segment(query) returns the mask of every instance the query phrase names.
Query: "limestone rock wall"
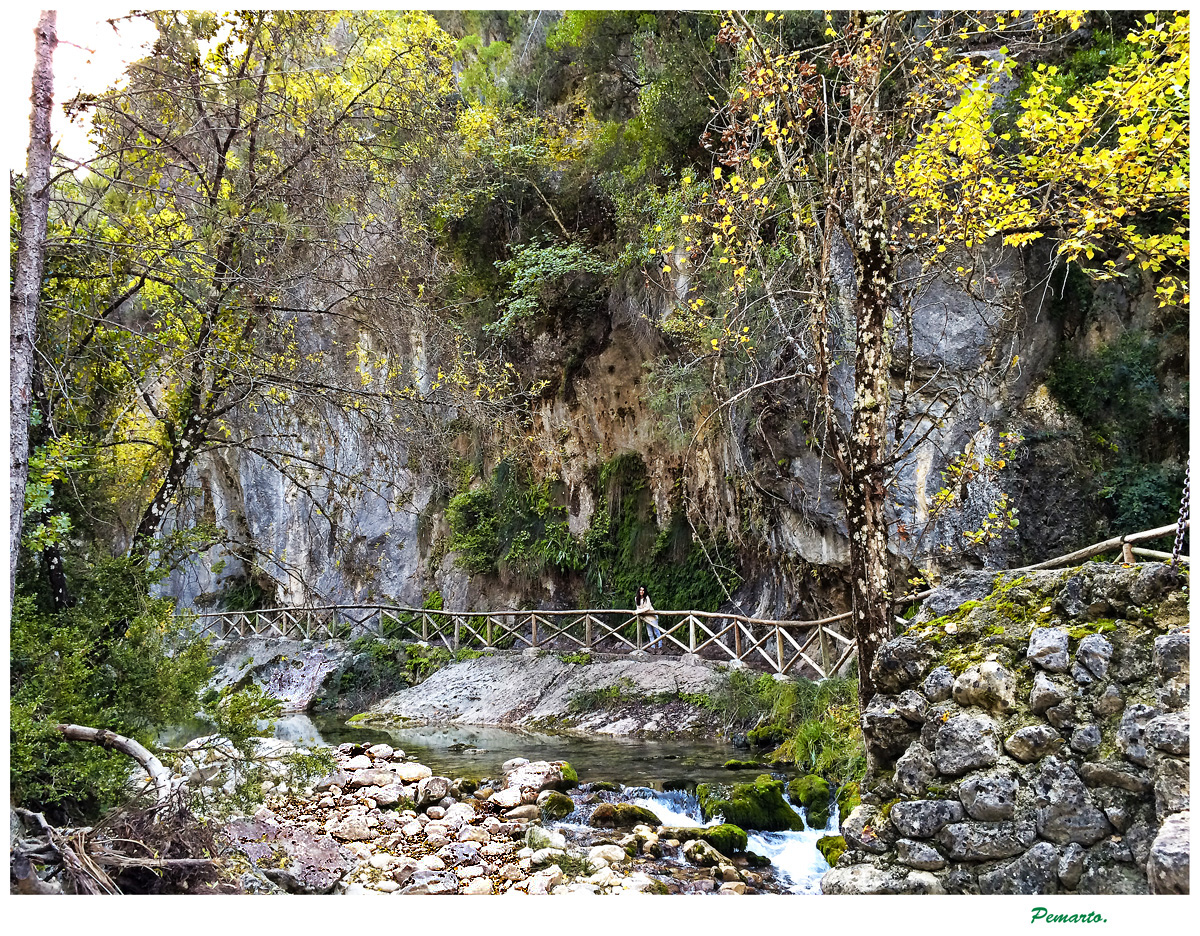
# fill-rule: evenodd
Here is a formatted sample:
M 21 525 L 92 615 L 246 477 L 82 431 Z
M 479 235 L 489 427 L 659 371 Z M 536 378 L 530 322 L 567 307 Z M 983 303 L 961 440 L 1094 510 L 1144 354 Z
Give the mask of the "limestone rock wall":
M 1186 577 L 1165 564 L 1119 565 L 1092 563 L 1077 569 L 1020 574 L 969 573 L 955 577 L 929 599 L 905 634 L 882 646 L 872 671 L 882 689 L 861 716 L 869 763 L 861 804 L 841 822 L 847 850 L 821 882 L 825 893 L 1137 894 L 1189 892 L 1189 640 Z

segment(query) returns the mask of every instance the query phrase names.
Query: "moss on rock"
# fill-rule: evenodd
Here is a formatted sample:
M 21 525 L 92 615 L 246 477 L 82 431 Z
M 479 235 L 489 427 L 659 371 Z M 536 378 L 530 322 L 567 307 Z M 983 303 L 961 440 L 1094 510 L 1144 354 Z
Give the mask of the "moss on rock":
M 563 793 L 552 790 L 541 805 L 541 816 L 544 821 L 548 821 L 564 819 L 575 810 L 575 804 L 571 798 Z
M 781 725 L 763 725 L 750 730 L 746 737 L 750 744 L 758 748 L 775 747 L 783 743 L 789 737 L 789 731 Z
M 594 781 L 586 784 L 587 791 L 596 793 L 601 792 L 619 792 L 620 786 L 615 783 L 607 781 Z
M 590 821 L 592 825 L 601 827 L 632 828 L 637 825 L 643 824 L 653 827 L 661 826 L 661 822 L 655 814 L 648 809 L 629 803 L 602 803 L 593 811 Z
M 833 790 L 828 782 L 815 773 L 791 780 L 788 786 L 788 792 L 793 804 L 804 806 L 809 826 L 816 829 L 822 828 L 828 823 Z
M 700 837 L 723 855 L 728 856 L 744 852 L 747 846 L 748 838 L 746 832 L 735 824 L 725 823 L 720 825 L 700 831 Z
M 840 857 L 846 850 L 846 841 L 842 835 L 835 836 L 824 836 L 816 841 L 816 847 L 831 867 L 835 865 Z
M 841 787 L 837 792 L 835 800 L 838 808 L 840 820 L 843 820 L 861 803 L 859 782 L 850 782 Z
M 722 766 L 726 769 L 734 770 L 745 769 L 761 769 L 763 765 L 757 761 L 748 761 L 732 759 L 725 762 Z
M 719 814 L 724 821 L 746 829 L 769 831 L 801 831 L 805 828 L 803 820 L 784 799 L 784 783 L 763 773 L 752 783 L 738 784 L 728 787 L 716 784 L 698 784 L 697 795 L 706 822 Z

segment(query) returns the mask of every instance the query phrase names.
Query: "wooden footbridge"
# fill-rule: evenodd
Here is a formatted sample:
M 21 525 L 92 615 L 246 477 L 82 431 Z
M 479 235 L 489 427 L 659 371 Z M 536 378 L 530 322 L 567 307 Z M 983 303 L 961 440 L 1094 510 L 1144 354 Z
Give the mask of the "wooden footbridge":
M 854 655 L 853 640 L 829 625 L 849 620 L 849 613 L 814 621 L 778 621 L 735 614 L 694 611 L 656 611 L 657 627 L 649 626 L 645 616 L 627 610 L 593 609 L 562 611 L 537 610 L 490 612 L 461 612 L 387 605 L 332 605 L 320 607 L 201 613 L 197 616 L 200 634 L 222 639 L 237 637 L 283 638 L 316 640 L 370 636 L 424 642 L 453 652 L 460 649 L 497 650 L 543 649 L 558 652 L 693 654 L 713 661 L 736 661 L 782 674 L 796 672 L 821 678 L 840 671 Z
M 823 678 L 843 671 L 855 653 L 854 640 L 831 626 L 850 620 L 851 612 L 811 621 L 761 619 L 733 613 L 656 610 L 657 627 L 649 627 L 645 616 L 632 611 L 607 609 L 496 611 L 451 611 L 378 604 L 280 608 L 249 611 L 204 612 L 197 615 L 199 634 L 218 638 L 249 637 L 321 640 L 370 636 L 422 642 L 454 652 L 466 648 L 482 650 L 519 650 L 530 648 L 561 652 L 690 654 L 720 662 L 740 661 L 753 668 Z M 1183 533 L 1190 525 L 1185 512 L 1177 525 L 1114 538 L 1035 565 L 995 572 L 1025 572 L 1078 563 L 1103 552 L 1121 551 L 1124 563 L 1135 562 L 1135 556 L 1190 564 L 1190 558 L 1179 554 Z M 1176 532 L 1176 551 L 1171 554 L 1131 546 Z M 893 606 L 907 605 L 933 594 L 929 591 L 892 599 Z

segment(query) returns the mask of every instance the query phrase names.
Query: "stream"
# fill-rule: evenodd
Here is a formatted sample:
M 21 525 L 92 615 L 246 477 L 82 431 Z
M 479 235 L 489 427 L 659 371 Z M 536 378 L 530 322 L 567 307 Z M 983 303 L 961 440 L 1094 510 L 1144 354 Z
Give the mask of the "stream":
M 307 746 L 382 742 L 404 750 L 439 775 L 448 777 L 495 778 L 503 776 L 501 764 L 518 756 L 533 760 L 566 760 L 576 769 L 580 782 L 609 781 L 623 786 L 619 798 L 654 811 L 666 826 L 691 827 L 719 824 L 717 820 L 704 823 L 693 786 L 701 782 L 733 783 L 751 780 L 759 771 L 731 771 L 722 766 L 728 759 L 747 756 L 728 745 L 715 742 L 656 740 L 603 736 L 584 737 L 487 726 L 431 725 L 388 727 L 349 725 L 339 715 L 310 715 L 299 713 L 277 719 L 274 737 Z M 830 868 L 815 846 L 821 836 L 837 834 L 839 820 L 835 806 L 824 829 L 795 832 L 748 832 L 748 850 L 769 858 L 781 889 L 794 894 L 820 894 L 820 876 Z M 201 722 L 180 728 L 161 741 L 178 745 L 209 731 Z M 573 816 L 550 825 L 566 832 L 583 830 Z

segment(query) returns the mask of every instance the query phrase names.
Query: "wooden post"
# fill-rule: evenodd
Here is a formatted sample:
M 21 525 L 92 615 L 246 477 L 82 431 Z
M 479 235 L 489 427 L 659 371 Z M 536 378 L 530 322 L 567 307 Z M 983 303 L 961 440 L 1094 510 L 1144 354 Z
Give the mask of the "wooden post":
M 828 644 L 828 637 L 824 625 L 818 625 L 819 633 L 822 673 L 823 678 L 827 678 L 831 675 L 829 671 Z
M 460 640 L 460 633 L 461 621 L 460 617 L 456 615 L 454 618 L 453 641 L 453 648 L 456 652 L 459 648 Z
M 777 669 L 781 675 L 784 671 L 784 646 L 782 630 L 779 624 L 775 624 L 777 648 Z
M 536 648 L 538 642 L 537 629 L 537 618 L 535 613 L 531 613 L 531 645 Z
M 734 619 L 734 638 L 735 658 L 740 660 L 742 655 L 741 646 L 740 622 Z
M 642 648 L 642 619 L 639 614 L 635 619 L 636 648 L 640 651 Z
M 694 655 L 696 651 L 696 620 L 694 615 L 689 615 L 689 652 Z
M 422 611 L 422 640 L 427 643 L 429 639 L 429 628 L 428 611 Z
M 491 634 L 492 624 L 492 616 L 489 614 L 486 619 L 485 629 L 486 637 L 486 644 L 489 649 L 492 647 L 492 638 Z
M 592 619 L 590 614 L 585 616 L 585 647 L 590 650 L 592 646 L 593 637 L 592 624 Z

